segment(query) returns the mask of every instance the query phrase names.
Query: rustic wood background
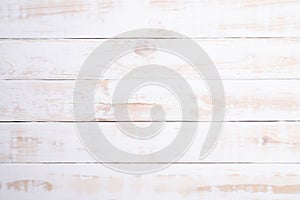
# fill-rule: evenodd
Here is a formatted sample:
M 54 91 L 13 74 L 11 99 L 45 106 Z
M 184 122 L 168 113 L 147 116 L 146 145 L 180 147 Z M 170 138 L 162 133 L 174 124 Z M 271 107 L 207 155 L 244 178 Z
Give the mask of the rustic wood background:
M 300 0 L 143 0 L 139 1 L 113 0 L 43 0 L 39 1 L 23 0 L 0 0 L 0 7 L 0 140 L 0 199 L 127 199 L 260 199 L 293 200 L 300 199 L 300 32 Z M 75 80 L 81 65 L 94 48 L 106 39 L 122 32 L 139 28 L 165 28 L 180 32 L 192 38 L 203 47 L 216 65 L 224 84 L 226 96 L 226 120 L 221 138 L 213 152 L 204 160 L 198 161 L 199 149 L 204 136 L 200 134 L 186 154 L 177 162 L 168 168 L 155 173 L 144 175 L 133 175 L 118 173 L 99 164 L 85 149 L 78 138 L 74 124 L 72 99 Z M 150 152 L 165 144 L 166 140 L 174 135 L 179 125 L 176 102 L 148 97 L 144 99 L 137 96 L 129 106 L 134 121 L 149 121 L 148 111 L 153 104 L 160 104 L 164 106 L 168 115 L 165 135 L 153 143 L 138 143 L 134 145 L 128 145 L 126 136 L 119 132 L 113 118 L 110 105 L 100 99 L 96 107 L 97 113 L 96 117 L 83 119 L 83 123 L 100 123 L 109 138 L 122 148 L 132 152 L 141 153 Z M 209 125 L 211 106 L 210 98 L 192 72 L 188 70 L 184 63 L 163 57 L 159 60 L 177 68 L 188 77 L 189 82 L 197 92 L 196 97 L 201 105 L 200 129 L 206 131 Z M 96 98 L 111 94 L 123 67 L 136 66 L 145 60 L 154 59 L 149 52 L 136 51 L 130 58 L 118 60 L 115 64 L 119 71 L 112 71 L 98 88 L 99 93 Z M 115 39 L 116 45 L 127 38 Z M 168 96 L 168 93 L 161 93 L 162 97 Z M 172 40 L 177 38 L 163 38 Z

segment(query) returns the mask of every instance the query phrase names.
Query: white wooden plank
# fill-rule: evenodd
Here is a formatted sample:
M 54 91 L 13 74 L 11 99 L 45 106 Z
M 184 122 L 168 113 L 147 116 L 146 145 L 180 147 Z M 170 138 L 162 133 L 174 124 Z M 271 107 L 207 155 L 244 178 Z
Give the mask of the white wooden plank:
M 279 164 L 273 165 L 269 164 L 247 165 L 242 164 L 212 165 L 185 165 L 183 164 L 173 165 L 166 169 L 152 174 L 136 175 L 123 174 L 112 170 L 100 165 L 85 165 L 81 164 L 73 165 L 29 165 L 0 165 L 1 174 L 1 190 L 0 195 L 1 199 L 46 199 L 121 199 L 176 199 L 218 199 L 235 200 L 239 199 L 254 200 L 274 199 L 279 200 L 292 200 L 299 199 L 300 195 L 300 176 L 299 165 L 295 164 Z
M 287 162 L 300 162 L 300 123 L 294 122 L 225 122 L 220 138 L 211 154 L 203 160 L 199 160 L 200 149 L 205 138 L 210 124 L 201 122 L 198 125 L 197 137 L 187 152 L 177 161 L 184 162 Z M 74 123 L 1 123 L 0 126 L 0 162 L 4 163 L 17 162 L 84 162 L 98 162 L 87 151 L 80 139 Z M 137 140 L 132 138 L 121 132 L 116 123 L 112 122 L 105 122 L 98 125 L 111 143 L 111 144 L 125 151 L 138 154 L 155 152 L 161 149 L 171 142 L 177 134 L 181 123 L 179 122 L 168 122 L 160 135 L 148 140 Z M 153 157 L 149 162 L 155 162 L 157 158 Z M 146 125 L 142 121 L 139 125 Z
M 299 81 L 293 80 L 286 81 L 276 80 L 271 81 L 269 80 L 249 81 L 243 80 L 223 80 L 225 91 L 226 111 L 226 121 L 249 120 L 299 120 L 300 112 L 300 95 L 299 97 L 300 86 Z M 73 121 L 73 99 L 74 81 L 0 81 L 2 92 L 0 101 L 1 121 Z M 131 120 L 136 121 L 163 120 L 158 116 L 150 116 L 150 110 L 153 105 L 161 105 L 165 111 L 167 121 L 178 121 L 182 120 L 181 113 L 181 106 L 172 93 L 157 86 L 150 86 L 141 89 L 134 94 L 129 102 L 123 102 L 115 101 L 114 105 L 122 107 L 128 107 Z M 95 99 L 94 104 L 96 116 L 84 116 L 75 120 L 86 121 L 115 121 L 115 117 L 111 105 L 111 97 L 118 81 L 112 80 L 104 80 L 99 83 L 95 92 Z M 197 80 L 191 80 L 189 83 L 194 92 L 198 104 L 199 116 L 199 121 L 211 121 L 212 108 L 210 94 L 203 81 Z M 195 105 L 184 105 L 191 109 L 195 109 Z M 188 95 L 185 90 L 179 95 Z M 129 121 L 125 117 L 124 121 Z
M 219 72 L 222 79 L 294 79 L 300 77 L 300 39 L 201 39 L 196 41 L 208 54 L 211 58 Z M 0 40 L 0 79 L 75 79 L 79 72 L 80 68 L 84 61 L 93 50 L 105 40 Z M 137 67 L 142 64 L 155 63 L 163 64 L 177 70 L 190 79 L 197 78 L 191 70 L 189 66 L 181 60 L 167 55 L 159 51 L 153 52 L 141 51 L 134 51 L 133 56 L 128 56 L 115 62 L 115 66 L 106 77 L 108 79 L 118 79 L 126 69 Z M 89 78 L 98 78 L 93 73 Z M 115 40 L 117 46 L 121 40 Z
M 116 1 L 112 0 L 98 0 L 86 1 L 82 0 L 70 1 L 33 1 L 27 0 L 21 1 L 6 1 L 2 0 L 0 4 L 1 15 L 0 24 L 0 37 L 6 38 L 96 38 L 111 37 L 122 32 L 139 28 L 164 28 L 177 31 L 192 37 L 298 37 L 300 33 L 299 25 L 300 21 L 300 13 L 299 15 L 300 3 L 296 0 L 269 0 L 265 1 L 249 0 L 219 0 L 207 1 L 185 0 L 181 1 L 155 0 L 131 1 L 121 0 Z

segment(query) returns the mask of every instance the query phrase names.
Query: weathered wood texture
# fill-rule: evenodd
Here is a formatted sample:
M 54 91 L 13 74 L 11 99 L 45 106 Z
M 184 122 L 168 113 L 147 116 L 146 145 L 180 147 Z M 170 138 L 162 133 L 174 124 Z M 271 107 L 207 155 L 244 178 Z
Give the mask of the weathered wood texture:
M 259 80 L 255 81 L 239 80 L 223 80 L 225 90 L 226 112 L 226 121 L 230 121 L 249 120 L 253 121 L 266 120 L 299 120 L 300 112 L 300 81 L 296 80 L 291 81 L 277 80 Z M 0 102 L 0 121 L 74 121 L 73 110 L 73 99 L 74 81 L 19 81 L 14 80 L 10 81 L 0 81 L 2 92 Z M 131 119 L 135 121 L 163 120 L 158 116 L 152 116 L 151 120 L 150 109 L 155 105 L 160 105 L 165 109 L 167 121 L 174 121 L 183 120 L 180 111 L 180 102 L 177 101 L 173 94 L 164 89 L 149 86 L 142 90 L 128 102 L 114 102 L 115 106 L 128 107 Z M 106 80 L 100 82 L 97 86 L 94 104 L 96 116 L 82 116 L 78 121 L 114 121 L 115 118 L 111 104 L 111 97 L 118 81 L 112 80 Z M 210 95 L 203 81 L 197 80 L 191 80 L 189 82 L 194 91 L 197 99 L 199 111 L 199 121 L 211 121 L 212 107 Z M 181 95 L 189 95 L 183 90 Z M 195 105 L 186 105 L 194 109 Z M 119 120 L 129 120 L 123 118 Z
M 0 1 L 0 199 L 127 199 L 203 199 L 296 200 L 300 198 L 300 89 L 300 0 L 185 0 L 181 1 L 163 0 L 147 0 L 139 1 L 115 0 L 17 1 Z M 197 160 L 211 120 L 212 108 L 210 95 L 204 83 L 188 64 L 175 57 L 156 50 L 141 50 L 140 47 L 153 47 L 150 40 L 144 44 L 138 36 L 133 39 L 141 41 L 141 45 L 133 49 L 133 53 L 117 60 L 97 85 L 94 104 L 96 116 L 84 116 L 79 123 L 98 123 L 111 143 L 125 151 L 141 154 L 154 152 L 164 147 L 175 137 L 182 120 L 180 114 L 180 105 L 171 93 L 161 89 L 146 87 L 133 96 L 129 103 L 116 102 L 115 106 L 128 107 L 131 119 L 143 126 L 149 124 L 150 120 L 161 120 L 149 116 L 152 105 L 161 105 L 165 109 L 167 122 L 161 134 L 149 140 L 134 140 L 119 131 L 110 102 L 116 84 L 127 71 L 143 64 L 153 63 L 167 65 L 182 74 L 188 81 L 195 92 L 199 108 L 199 126 L 197 138 L 184 156 L 168 168 L 152 174 L 136 175 L 123 174 L 104 167 L 90 155 L 81 143 L 77 133 L 73 115 L 73 93 L 75 80 L 82 64 L 89 54 L 106 39 L 123 32 L 140 28 L 162 28 L 174 30 L 193 38 L 210 56 L 219 72 L 225 88 L 226 102 L 226 117 L 222 134 L 215 148 L 210 155 L 203 160 Z M 115 45 L 129 38 L 115 39 Z M 84 79 L 99 78 L 92 74 Z M 158 163 L 154 157 L 148 164 Z M 183 90 L 181 95 L 189 95 Z M 163 36 L 155 39 L 167 39 Z
M 41 196 L 44 199 L 80 199 L 84 198 L 91 199 L 163 199 L 214 199 L 239 200 L 237 199 L 256 200 L 272 199 L 281 200 L 292 200 L 299 199 L 300 195 L 300 179 L 299 166 L 292 164 L 253 164 L 249 165 L 239 164 L 228 164 L 224 165 L 202 164 L 191 165 L 181 164 L 177 164 L 159 172 L 140 176 L 136 175 L 121 174 L 103 166 L 90 164 L 88 165 L 79 164 L 75 165 L 67 165 L 63 164 L 55 165 L 35 165 L 28 164 L 24 165 L 0 165 L 1 174 L 1 186 L 0 195 L 1 199 L 36 199 Z
M 207 53 L 215 64 L 222 79 L 291 79 L 300 78 L 300 39 L 277 39 L 271 38 L 269 39 L 197 39 L 195 40 Z M 0 79 L 76 79 L 81 66 L 90 53 L 105 40 L 83 40 L 73 39 L 71 40 L 0 40 Z M 115 79 L 119 79 L 124 72 L 129 68 L 133 68 L 143 64 L 152 62 L 166 65 L 175 69 L 180 69 L 178 72 L 190 79 L 197 78 L 188 64 L 177 58 L 169 55 L 160 51 L 149 51 L 133 50 L 133 55 L 118 60 L 114 63 L 115 67 L 110 72 L 106 74 L 105 78 Z M 154 47 L 149 42 L 136 48 L 147 47 Z M 87 79 L 99 77 L 93 75 L 86 77 Z M 115 40 L 117 46 L 121 40 Z
M 177 161 L 182 162 L 268 162 L 272 163 L 277 162 L 300 162 L 300 123 L 292 122 L 225 122 L 222 133 L 216 146 L 210 155 L 203 160 L 199 160 L 199 155 L 201 147 L 208 130 L 210 123 L 199 123 L 197 135 L 192 145 L 182 158 Z M 0 147 L 0 160 L 2 163 L 17 162 L 27 162 L 31 163 L 42 162 L 97 162 L 87 151 L 84 147 L 81 142 L 74 123 L 0 123 L 0 138 L 1 142 Z M 103 122 L 98 124 L 105 135 L 112 144 L 123 150 L 133 153 L 151 153 L 157 151 L 170 143 L 177 134 L 182 122 L 167 122 L 162 133 L 154 138 L 147 140 L 135 140 L 120 131 L 116 123 L 112 122 Z M 154 158 L 148 162 L 156 162 L 158 159 Z M 143 125 L 148 124 L 142 122 L 137 125 Z
M 162 28 L 174 30 L 182 33 L 194 38 L 203 37 L 290 37 L 299 36 L 300 32 L 300 3 L 296 0 L 268 0 L 264 1 L 252 0 L 219 0 L 201 1 L 191 0 L 175 1 L 161 0 L 131 1 L 121 0 L 117 1 L 109 0 L 98 0 L 86 1 L 82 0 L 54 1 L 1 1 L 0 8 L 1 13 L 0 26 L 0 37 L 5 38 L 96 38 L 111 37 L 122 32 L 140 28 Z

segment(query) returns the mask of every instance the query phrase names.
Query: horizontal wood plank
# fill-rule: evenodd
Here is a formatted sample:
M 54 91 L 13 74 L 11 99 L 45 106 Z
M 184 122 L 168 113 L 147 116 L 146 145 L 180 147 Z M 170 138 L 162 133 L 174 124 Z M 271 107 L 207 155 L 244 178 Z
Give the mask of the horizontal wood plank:
M 195 38 L 202 37 L 298 37 L 300 34 L 300 13 L 299 15 L 300 3 L 296 0 L 269 0 L 265 1 L 249 0 L 228 0 L 198 1 L 194 0 L 172 1 L 163 0 L 129 1 L 121 0 L 117 1 L 111 0 L 98 0 L 86 1 L 82 0 L 70 1 L 32 1 L 26 0 L 21 2 L 17 1 L 1 1 L 0 8 L 1 12 L 0 25 L 0 37 L 5 38 L 102 38 L 111 37 L 122 32 L 140 28 L 164 28 L 174 30 Z
M 207 53 L 211 58 L 219 72 L 222 79 L 293 79 L 300 78 L 300 39 L 274 39 L 199 39 L 195 40 Z M 90 53 L 105 40 L 0 40 L 0 79 L 76 79 L 81 66 Z M 132 55 L 117 60 L 110 72 L 104 76 L 108 79 L 119 79 L 128 68 L 134 68 L 143 64 L 154 63 L 163 64 L 176 70 L 190 79 L 198 78 L 189 65 L 178 58 L 169 55 L 160 51 L 146 51 L 135 49 Z M 142 43 L 136 48 L 147 47 L 153 47 L 148 43 Z M 98 78 L 94 73 L 84 78 L 91 79 Z M 117 46 L 124 40 L 115 40 L 116 47 Z
M 300 82 L 296 80 L 280 81 L 261 80 L 257 81 L 235 80 L 223 80 L 225 90 L 226 114 L 226 121 L 240 121 L 248 120 L 252 121 L 269 120 L 299 120 L 300 112 Z M 73 99 L 74 81 L 17 81 L 1 81 L 0 84 L 2 91 L 0 102 L 0 121 L 74 121 L 73 108 Z M 147 86 L 135 92 L 131 99 L 125 102 L 116 100 L 113 105 L 119 108 L 128 108 L 130 117 L 130 121 L 154 121 L 158 120 L 175 121 L 187 120 L 188 118 L 182 119 L 180 103 L 172 93 L 162 87 L 156 86 Z M 112 80 L 103 80 L 98 83 L 95 91 L 94 106 L 95 116 L 89 116 L 83 115 L 75 120 L 79 121 L 114 121 L 116 120 L 111 103 L 111 98 L 118 81 Z M 199 121 L 211 121 L 212 107 L 210 94 L 203 81 L 197 80 L 187 81 L 193 90 L 198 105 Z M 156 105 L 160 105 L 164 109 L 166 114 L 165 119 L 158 115 L 150 116 L 150 109 Z M 190 98 L 195 98 L 185 90 L 181 90 L 180 95 L 186 95 Z M 189 109 L 195 109 L 197 105 L 184 105 Z M 121 116 L 120 121 L 129 121 Z
M 135 175 L 124 174 L 116 172 L 101 165 L 86 165 L 82 164 L 72 165 L 67 165 L 63 164 L 57 165 L 0 165 L 1 175 L 1 184 L 0 197 L 3 199 L 34 199 L 38 198 L 49 199 L 59 199 L 63 198 L 74 199 L 137 199 L 196 199 L 218 199 L 235 200 L 239 199 L 254 200 L 274 199 L 279 200 L 294 200 L 300 198 L 300 173 L 298 164 L 285 164 L 267 165 L 263 164 L 253 165 L 242 165 L 238 164 L 218 165 L 205 164 L 191 165 L 178 164 L 153 174 Z
M 300 162 L 300 122 L 227 122 L 225 123 L 219 140 L 211 153 L 204 160 L 199 160 L 200 151 L 204 140 L 207 134 L 210 123 L 206 123 L 200 122 L 198 126 L 197 136 L 192 145 L 179 161 L 180 162 L 267 162 L 271 163 L 276 162 Z M 74 123 L 0 123 L 0 163 L 26 162 L 30 163 L 69 162 L 99 162 L 88 153 L 81 141 Z M 98 124 L 104 134 L 113 145 L 127 152 L 139 154 L 156 152 L 170 143 L 178 133 L 181 122 L 168 122 L 164 127 L 162 132 L 154 138 L 147 140 L 140 140 L 134 139 L 121 132 L 117 124 L 113 122 L 103 122 Z M 154 156 L 149 162 L 158 162 Z M 146 123 L 139 122 L 138 125 L 145 125 Z

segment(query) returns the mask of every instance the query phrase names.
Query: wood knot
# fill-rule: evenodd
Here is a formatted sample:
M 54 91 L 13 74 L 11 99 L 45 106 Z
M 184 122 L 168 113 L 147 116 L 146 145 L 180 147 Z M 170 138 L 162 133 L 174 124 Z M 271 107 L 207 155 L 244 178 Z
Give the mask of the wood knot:
M 156 46 L 152 44 L 147 41 L 146 42 L 142 42 L 136 46 L 134 51 L 137 55 L 148 58 L 149 57 L 151 57 L 157 50 Z

